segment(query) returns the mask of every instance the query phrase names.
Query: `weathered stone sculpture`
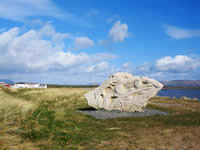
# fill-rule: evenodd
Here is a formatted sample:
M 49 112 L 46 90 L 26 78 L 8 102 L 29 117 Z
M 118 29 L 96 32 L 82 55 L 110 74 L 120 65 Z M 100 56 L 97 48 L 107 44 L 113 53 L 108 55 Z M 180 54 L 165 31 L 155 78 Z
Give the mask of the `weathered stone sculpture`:
M 110 76 L 104 83 L 97 88 L 85 94 L 85 97 L 89 105 L 97 109 L 114 110 L 133 112 L 139 112 L 143 111 L 143 108 L 147 105 L 147 101 L 152 97 L 156 95 L 159 90 L 162 89 L 163 85 L 159 82 L 153 79 L 148 78 L 146 77 L 142 77 L 132 76 L 131 74 L 123 72 L 119 72 Z

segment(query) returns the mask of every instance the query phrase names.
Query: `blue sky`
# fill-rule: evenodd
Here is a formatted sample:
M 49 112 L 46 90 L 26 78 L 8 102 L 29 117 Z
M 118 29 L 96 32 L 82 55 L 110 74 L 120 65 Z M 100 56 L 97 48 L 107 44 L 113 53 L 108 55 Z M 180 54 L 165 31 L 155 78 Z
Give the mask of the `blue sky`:
M 93 84 L 102 82 L 111 74 L 120 71 L 126 71 L 138 76 L 147 76 L 159 80 L 200 80 L 200 47 L 199 43 L 200 37 L 199 2 L 196 0 L 162 0 L 164 1 L 157 0 L 153 1 L 143 0 L 138 1 L 134 0 L 100 0 L 75 0 L 71 1 L 51 0 L 1 0 L 0 9 L 0 79 L 10 79 L 16 81 L 25 81 L 58 84 Z

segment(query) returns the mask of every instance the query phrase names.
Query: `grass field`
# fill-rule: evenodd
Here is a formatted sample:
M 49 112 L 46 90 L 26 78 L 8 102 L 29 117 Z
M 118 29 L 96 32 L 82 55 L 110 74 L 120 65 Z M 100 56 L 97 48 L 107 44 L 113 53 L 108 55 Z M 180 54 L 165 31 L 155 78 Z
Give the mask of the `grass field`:
M 174 99 L 160 98 L 155 97 L 150 100 L 150 104 L 146 107 L 169 112 L 169 116 L 156 116 L 137 118 L 122 118 L 103 120 L 98 120 L 92 117 L 81 114 L 76 110 L 87 108 L 89 107 L 86 102 L 83 96 L 86 90 L 79 88 L 59 88 L 37 89 L 8 89 L 0 88 L 0 150 L 63 150 L 67 149 L 74 150 L 84 149 L 93 150 L 97 149 L 102 150 L 132 149 L 149 150 L 177 150 L 184 149 L 197 150 L 200 146 L 200 102 Z

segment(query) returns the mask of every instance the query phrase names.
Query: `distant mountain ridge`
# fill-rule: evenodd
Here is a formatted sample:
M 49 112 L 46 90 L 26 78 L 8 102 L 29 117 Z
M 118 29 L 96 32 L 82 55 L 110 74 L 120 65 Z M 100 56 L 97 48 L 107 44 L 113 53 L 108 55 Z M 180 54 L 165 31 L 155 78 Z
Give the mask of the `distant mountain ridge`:
M 6 79 L 0 79 L 0 82 L 5 82 L 7 84 L 14 84 L 14 81 Z
M 164 86 L 179 87 L 200 87 L 200 80 L 173 80 L 169 81 L 160 81 Z

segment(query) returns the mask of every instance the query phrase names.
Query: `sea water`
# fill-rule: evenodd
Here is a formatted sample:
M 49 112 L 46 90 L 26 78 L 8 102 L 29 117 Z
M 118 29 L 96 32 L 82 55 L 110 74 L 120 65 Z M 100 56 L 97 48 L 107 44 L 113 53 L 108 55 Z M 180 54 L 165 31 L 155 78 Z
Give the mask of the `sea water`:
M 189 98 L 196 98 L 200 99 L 200 89 L 163 89 L 159 91 L 157 95 L 160 96 L 166 96 L 171 97 L 182 98 L 180 97 L 185 96 Z

